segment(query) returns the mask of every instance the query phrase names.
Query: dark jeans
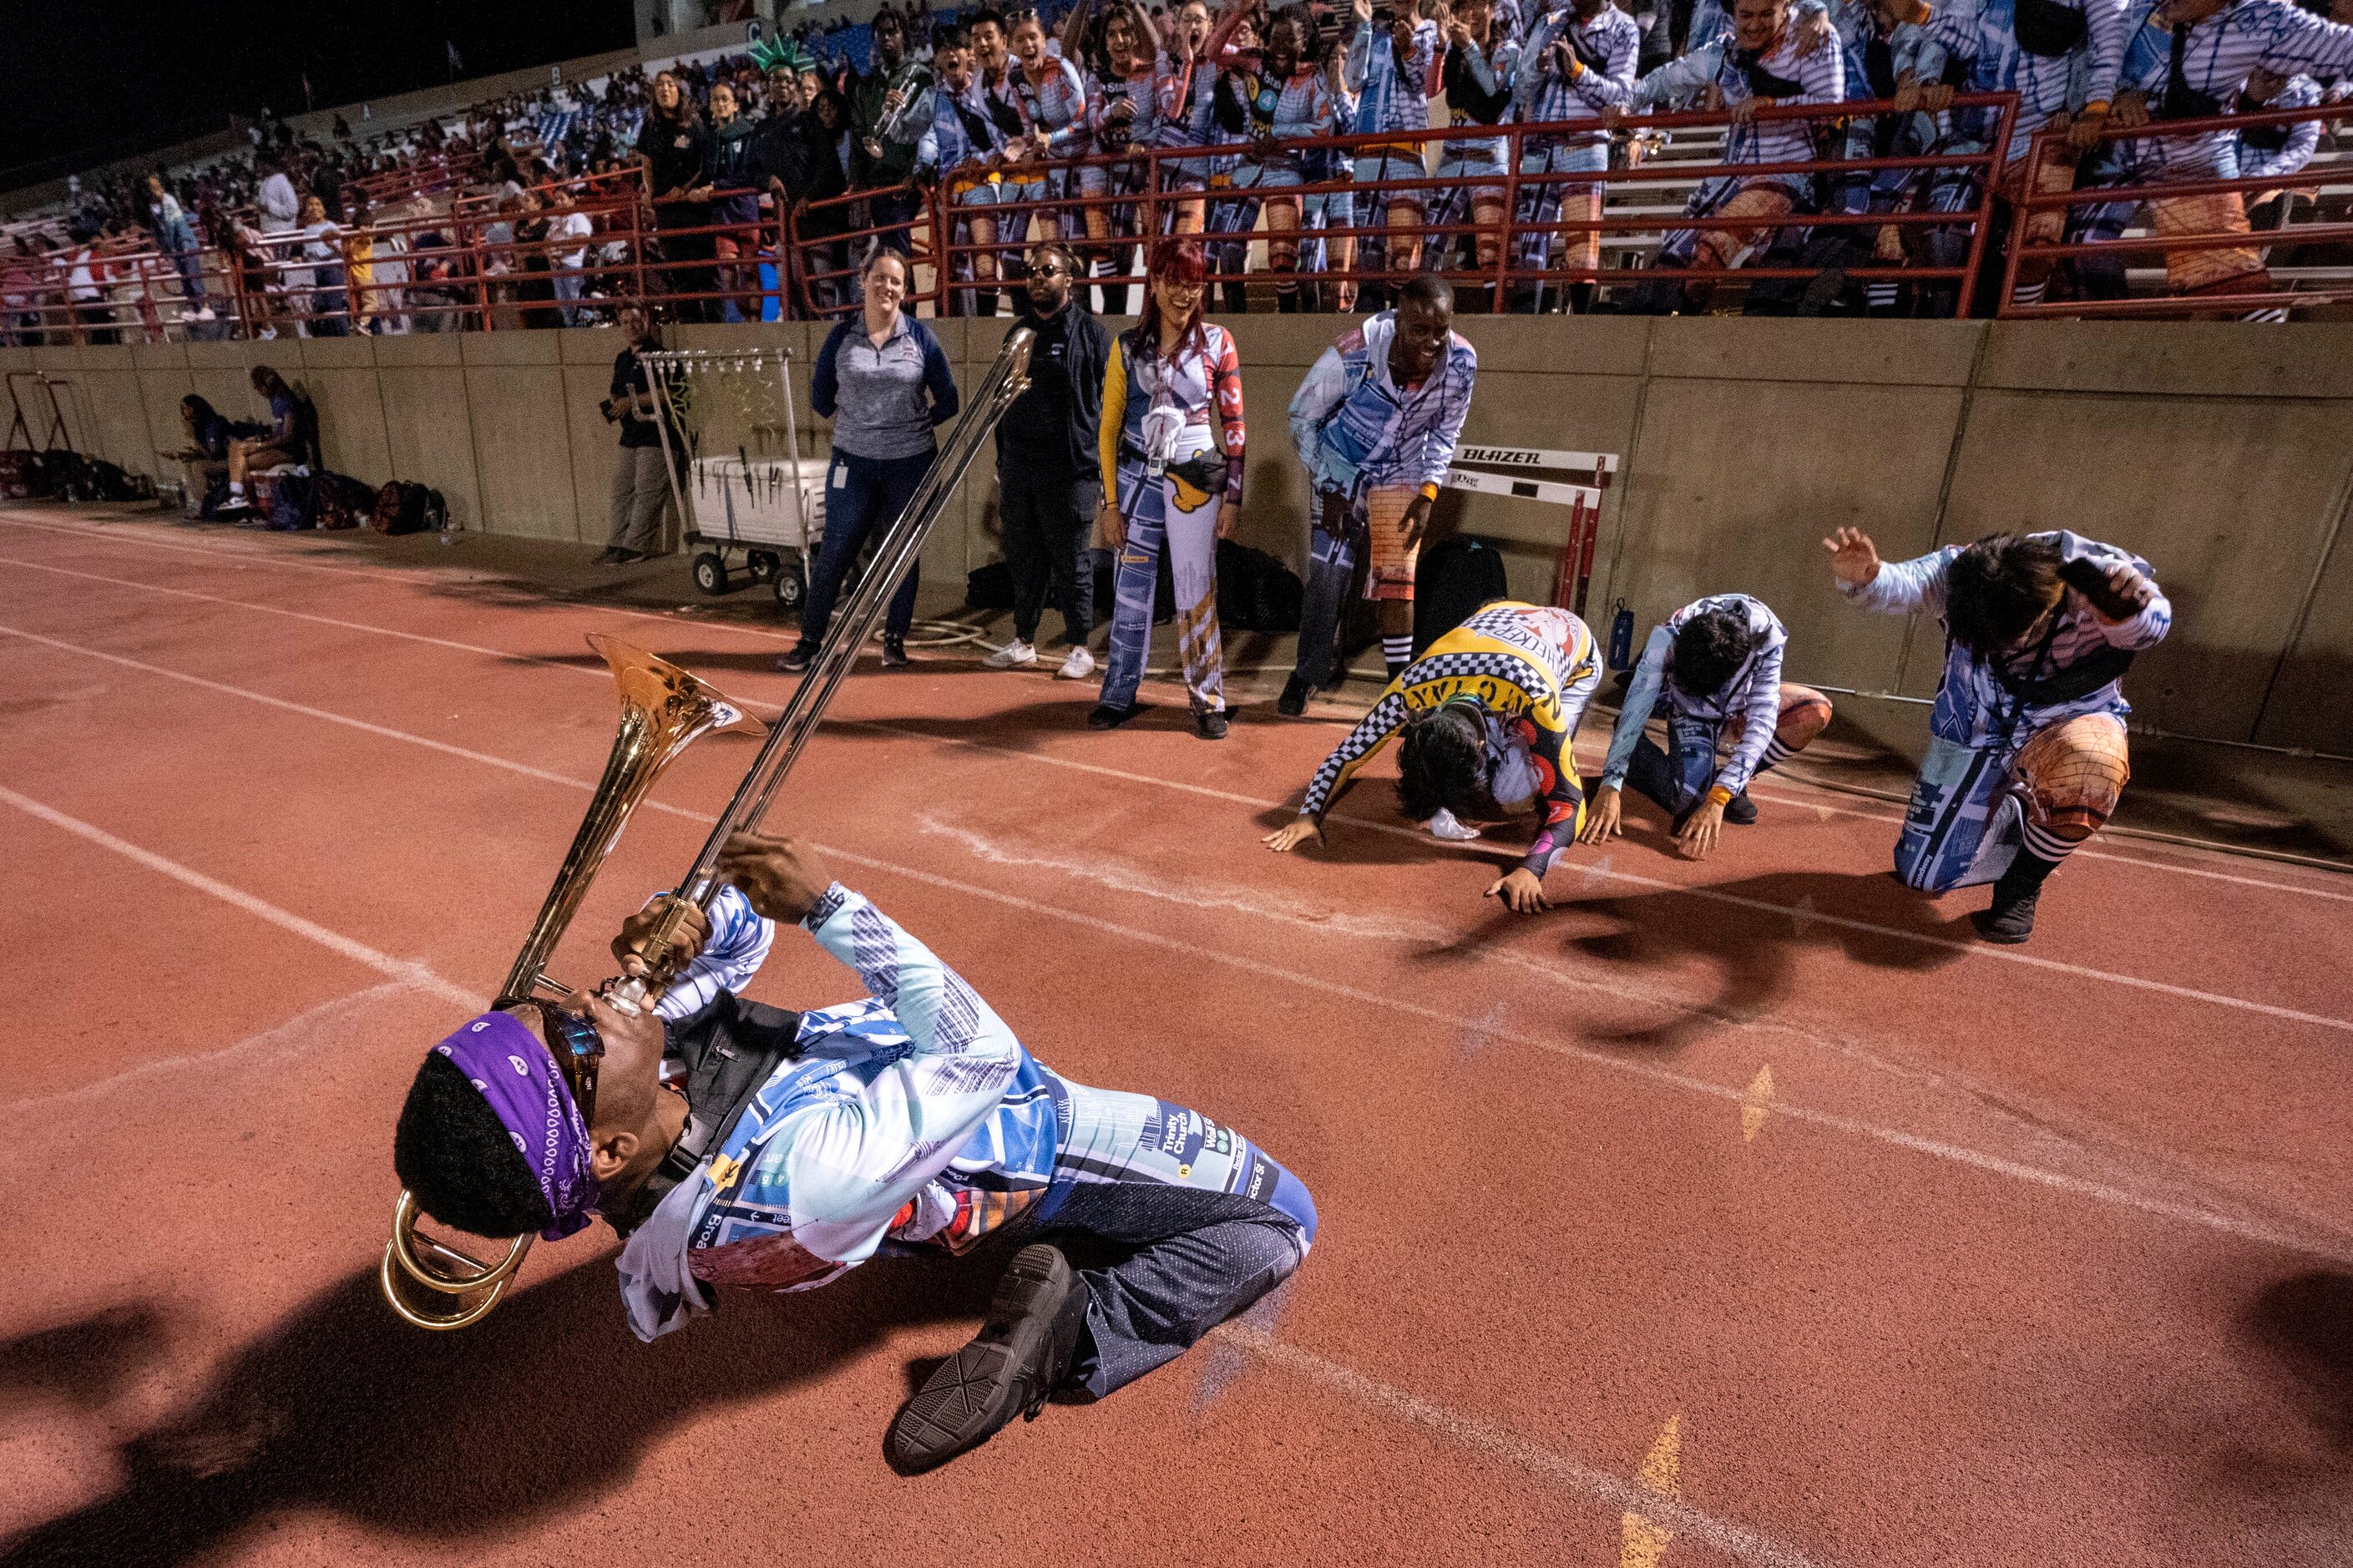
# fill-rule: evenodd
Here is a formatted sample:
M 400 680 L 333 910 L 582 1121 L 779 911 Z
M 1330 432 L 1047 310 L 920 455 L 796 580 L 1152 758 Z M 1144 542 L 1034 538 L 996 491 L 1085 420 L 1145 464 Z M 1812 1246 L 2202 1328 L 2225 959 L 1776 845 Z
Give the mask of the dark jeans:
M 1347 537 L 1335 540 L 1316 525 L 1311 528 L 1309 569 L 1303 593 L 1301 628 L 1294 670 L 1295 677 L 1316 688 L 1327 684 L 1334 671 L 1336 641 L 1341 628 L 1362 542 L 1360 531 L 1353 526 Z
M 1679 827 L 1682 819 L 1700 800 L 1715 777 L 1721 721 L 1707 721 L 1669 711 L 1666 716 L 1670 751 L 1662 749 L 1645 733 L 1638 742 L 1626 773 L 1626 784 L 1672 815 Z
M 877 537 L 897 520 L 935 458 L 934 450 L 900 458 L 865 458 L 836 447 L 828 471 L 825 529 L 802 614 L 801 647 L 814 651 L 824 640 L 838 596 L 849 567 L 870 538 Z M 912 561 L 887 609 L 886 637 L 902 641 L 911 625 L 919 576 L 919 564 Z
M 1093 628 L 1093 574 L 1086 550 L 1101 496 L 1100 479 L 1092 474 L 1077 479 L 1055 472 L 1039 472 L 1036 463 L 1018 462 L 1000 468 L 1000 511 L 1007 558 L 1014 584 L 1014 631 L 1018 641 L 1034 642 L 1050 585 L 1070 642 L 1083 645 Z

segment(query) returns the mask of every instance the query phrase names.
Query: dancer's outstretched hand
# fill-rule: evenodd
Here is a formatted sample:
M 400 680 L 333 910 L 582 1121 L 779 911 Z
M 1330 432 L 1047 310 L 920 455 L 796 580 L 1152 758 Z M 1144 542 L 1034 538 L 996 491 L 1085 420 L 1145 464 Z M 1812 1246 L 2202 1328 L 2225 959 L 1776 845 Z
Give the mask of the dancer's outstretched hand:
M 1284 826 L 1262 837 L 1262 844 L 1279 853 L 1288 852 L 1312 837 L 1321 843 L 1323 835 L 1319 824 L 1312 817 L 1302 816 Z
M 1550 905 L 1543 891 L 1540 879 L 1525 868 L 1517 868 L 1490 886 L 1485 896 L 1498 898 L 1515 913 L 1533 914 L 1548 910 Z
M 1822 541 L 1823 548 L 1831 553 L 1833 577 L 1842 587 L 1858 588 L 1866 585 L 1877 576 L 1881 563 L 1873 542 L 1868 535 L 1856 529 L 1841 527 Z

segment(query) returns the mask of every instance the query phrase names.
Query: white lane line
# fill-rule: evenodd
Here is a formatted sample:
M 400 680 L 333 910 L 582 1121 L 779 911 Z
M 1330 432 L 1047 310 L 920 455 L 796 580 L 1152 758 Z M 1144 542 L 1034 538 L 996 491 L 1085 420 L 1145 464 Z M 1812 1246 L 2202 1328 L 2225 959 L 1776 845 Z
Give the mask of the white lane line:
M 11 558 L 0 562 L 266 614 L 271 614 L 512 661 L 533 662 L 602 679 L 602 668 L 396 629 Z M 91 529 L 31 521 L 21 517 L 0 516 L 0 521 L 91 540 L 347 575 L 377 578 L 417 586 L 417 574 L 279 558 L 261 551 L 197 546 L 105 533 Z M 2340 902 L 2353 902 L 2353 893 L 2274 880 L 2088 847 L 2075 851 L 2073 858 L 2096 860 Z M 791 636 L 738 623 L 635 610 L 551 595 L 548 603 L 570 610 L 722 630 L 773 640 L 791 640 Z M 1884 824 L 1899 823 L 1902 816 L 1819 798 L 1838 794 L 1791 777 L 1779 782 L 1816 792 L 1810 796 L 1762 792 L 1760 800 Z M 1062 767 L 1086 767 L 1050 754 L 1008 750 L 1008 753 Z M 1096 768 L 1130 781 L 1176 788 L 1171 781 Z M 777 704 L 739 699 L 747 709 L 780 711 Z M 867 723 L 884 732 L 921 736 L 921 732 Z M 460 579 L 477 585 L 495 585 L 499 578 Z
M 1737 1104 L 1745 1100 L 1745 1087 L 1710 1082 L 1649 1063 L 1532 1035 L 1154 932 L 1107 921 L 1096 911 L 1067 910 L 823 845 L 820 850 L 843 861 L 1190 957 L 1223 964 L 1370 1006 L 1387 1008 L 1448 1026 L 1456 1037 L 1472 1028 L 1556 1056 Z M 2154 1197 L 1778 1099 L 1775 1113 L 1978 1169 L 2142 1212 L 2212 1228 L 2251 1241 L 2353 1265 L 2353 1252 L 2194 1205 Z M 135 661 L 38 637 L 44 643 L 351 728 L 585 793 L 594 793 L 593 782 Z M 645 807 L 708 826 L 715 816 L 655 800 Z
M 480 1001 L 417 963 L 405 963 L 0 785 L 0 801 L 86 841 L 91 842 L 388 975 L 387 983 L 322 1004 L 267 1032 L 219 1051 L 149 1062 L 76 1089 L 0 1103 L 0 1110 L 43 1109 L 103 1097 L 142 1078 L 249 1057 L 254 1067 L 301 1054 L 318 1044 L 318 1026 L 355 1013 L 394 994 L 417 988 L 473 1009 Z M 1545 1479 L 1609 1500 L 1624 1482 L 1518 1438 L 1493 1425 L 1373 1380 L 1367 1376 L 1238 1323 L 1228 1327 L 1239 1348 L 1324 1383 L 1388 1415 L 1431 1429 L 1459 1445 L 1507 1460 Z M 1685 1509 L 1675 1522 L 1694 1536 L 1755 1562 L 1804 1568 L 1810 1561 L 1799 1552 L 1698 1510 Z M 856 858 L 827 849 L 846 861 Z
M 215 1051 L 146 1060 L 106 1078 L 69 1089 L 0 1103 L 0 1112 L 51 1108 L 104 1099 L 121 1089 L 150 1078 L 171 1076 L 196 1068 L 243 1071 L 280 1065 L 329 1044 L 350 1039 L 341 1026 L 357 1021 L 376 1003 L 418 989 L 409 979 L 390 979 L 359 991 L 322 1003 L 271 1028 Z
M 1596 861 L 1569 868 L 1588 879 L 1598 878 L 1932 947 L 1964 957 L 2007 963 L 2353 1034 L 2353 1021 L 2018 952 L 2015 948 L 1963 942 L 1913 931 L 1621 871 Z M 471 761 L 490 760 L 484 754 L 325 710 L 0 624 L 0 633 L 389 738 L 414 742 Z M 1283 805 L 1198 785 L 1171 784 L 1178 789 L 1266 809 L 1281 809 Z M 1336 815 L 1331 819 L 1427 843 L 1427 836 L 1417 831 Z M 1032 754 L 962 740 L 952 742 L 1025 759 Z M 854 721 L 839 721 L 848 725 L 921 737 L 919 733 Z M 1141 780 L 1145 777 L 1087 764 L 1072 764 L 1095 772 Z M 574 782 L 543 770 L 524 770 L 554 782 Z
M 143 867 L 227 902 L 247 913 L 335 952 L 388 978 L 470 1008 L 480 1007 L 481 998 L 444 979 L 418 962 L 399 960 L 237 888 L 136 845 L 1 785 L 0 804 L 5 804 L 52 826 L 125 858 Z
M 1638 1512 L 1685 1537 L 1733 1559 L 1773 1568 L 1824 1568 L 1823 1560 L 1676 1500 L 1661 1496 L 1620 1477 L 1578 1463 L 1493 1423 L 1468 1416 L 1304 1350 L 1235 1320 L 1212 1331 L 1209 1337 L 1229 1342 L 1279 1367 L 1410 1424 L 1433 1431 L 1461 1447 L 1478 1452 L 1567 1489 L 1580 1491 L 1620 1512 Z

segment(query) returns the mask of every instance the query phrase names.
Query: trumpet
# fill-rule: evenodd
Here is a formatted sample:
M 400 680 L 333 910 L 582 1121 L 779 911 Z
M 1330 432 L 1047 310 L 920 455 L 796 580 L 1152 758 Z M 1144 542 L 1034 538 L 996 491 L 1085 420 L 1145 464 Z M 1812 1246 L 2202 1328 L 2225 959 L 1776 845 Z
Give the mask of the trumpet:
M 842 608 L 807 672 L 773 725 L 763 725 L 697 676 L 610 637 L 593 635 L 587 639 L 613 670 L 624 710 L 607 766 L 565 859 L 501 991 L 497 1005 L 507 1008 L 545 994 L 563 999 L 575 992 L 547 975 L 544 967 L 629 818 L 664 769 L 694 741 L 715 729 L 765 734 L 761 748 L 643 948 L 643 973 L 607 982 L 603 994 L 617 1009 L 641 1010 L 671 977 L 681 951 L 688 902 L 706 910 L 720 887 L 713 867 L 732 834 L 755 828 L 879 620 L 892 591 L 916 558 L 955 489 L 1011 403 L 1027 388 L 1031 331 L 1014 331 Z M 418 1328 L 448 1331 L 479 1322 L 512 1289 L 533 1237 L 517 1236 L 497 1261 L 485 1261 L 420 1232 L 415 1195 L 401 1192 L 379 1270 L 379 1286 L 395 1312 Z M 569 1052 L 555 1057 L 576 1095 Z

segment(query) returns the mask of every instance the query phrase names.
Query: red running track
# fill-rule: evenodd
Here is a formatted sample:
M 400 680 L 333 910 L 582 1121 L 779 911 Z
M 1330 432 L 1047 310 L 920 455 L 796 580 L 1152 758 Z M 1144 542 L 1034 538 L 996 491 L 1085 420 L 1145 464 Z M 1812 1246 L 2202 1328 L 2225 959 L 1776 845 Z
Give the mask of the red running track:
M 730 1297 L 717 1317 L 648 1348 L 623 1329 L 603 1230 L 533 1252 L 525 1290 L 473 1331 L 427 1336 L 376 1300 L 394 1110 L 423 1047 L 497 984 L 567 841 L 610 740 L 614 702 L 583 633 L 611 629 L 764 704 L 784 696 L 773 632 L 521 595 L 446 566 L 366 565 L 345 546 L 0 512 L 0 893 L 16 973 L 0 1191 L 0 1563 L 577 1562 L 625 1552 L 691 1562 L 1157 1562 L 1694 1564 L 2341 1563 L 2353 1550 L 2353 1163 L 2343 1131 L 2353 1076 L 2353 881 L 2303 868 L 2116 842 L 2054 879 L 2035 943 L 2006 952 L 1968 940 L 1968 896 L 1919 902 L 1884 876 L 1894 810 L 1781 781 L 1707 863 L 1680 861 L 1644 807 L 1626 842 L 1563 863 L 1551 916 L 1518 921 L 1478 898 L 1499 852 L 1404 830 L 1377 777 L 1349 798 L 1326 849 L 1278 859 L 1259 847 L 1339 728 L 1245 709 L 1222 746 L 1192 740 L 1168 688 L 1161 715 L 1105 736 L 1084 731 L 1085 689 L 944 659 L 853 679 L 775 814 L 961 969 L 1043 1058 L 1083 1080 L 1159 1092 L 1240 1125 L 1302 1174 L 1324 1216 L 1315 1256 L 1282 1295 L 1113 1401 L 1049 1412 L 931 1479 L 892 1479 L 879 1436 L 915 1366 L 966 1336 L 991 1282 L 985 1265 L 881 1263 L 800 1298 Z M 676 765 L 609 865 L 554 970 L 593 981 L 601 931 L 688 858 L 749 752 L 720 737 Z M 851 977 L 788 935 L 754 992 L 795 1005 L 843 999 Z

